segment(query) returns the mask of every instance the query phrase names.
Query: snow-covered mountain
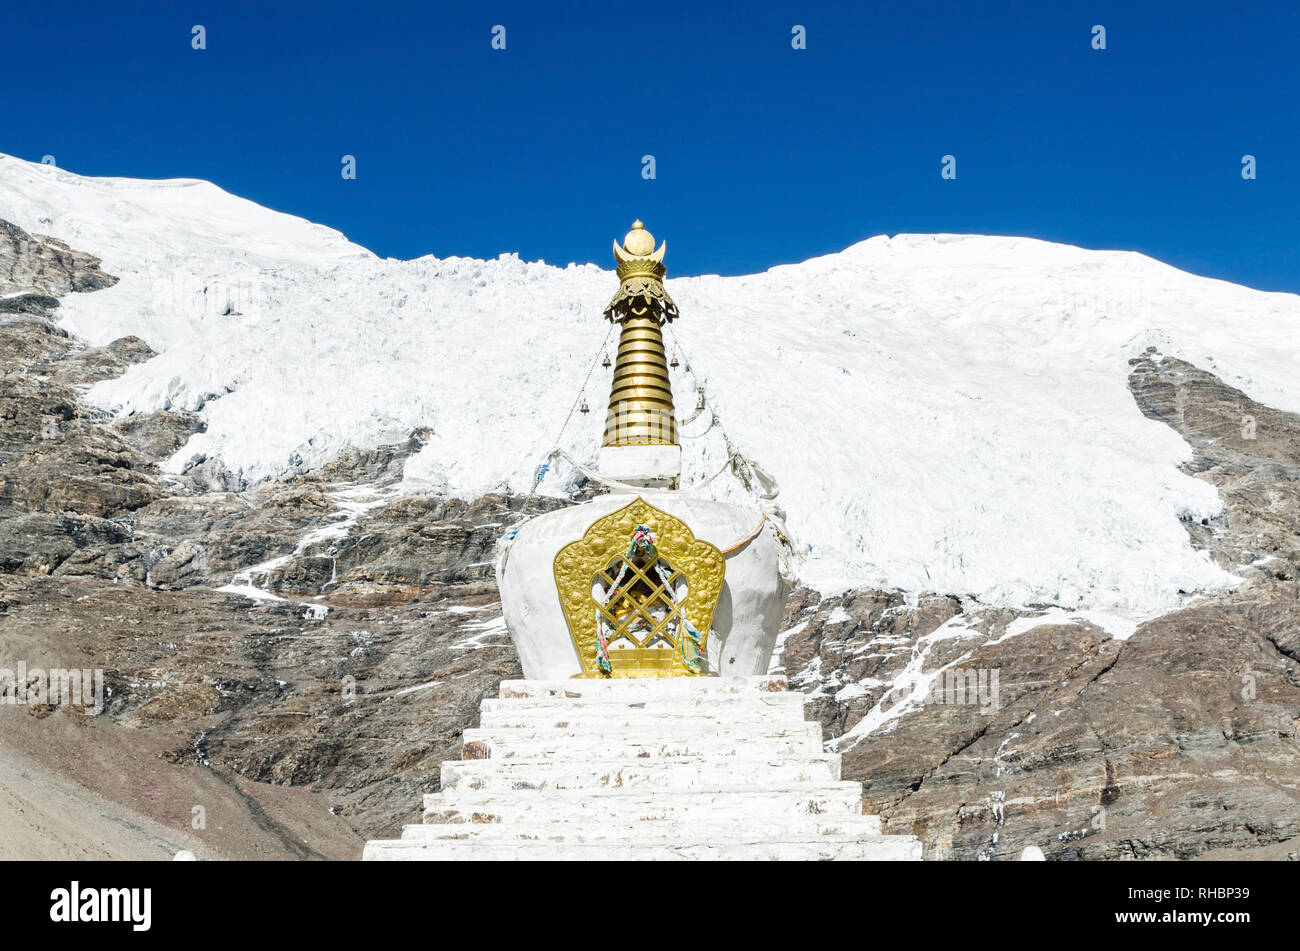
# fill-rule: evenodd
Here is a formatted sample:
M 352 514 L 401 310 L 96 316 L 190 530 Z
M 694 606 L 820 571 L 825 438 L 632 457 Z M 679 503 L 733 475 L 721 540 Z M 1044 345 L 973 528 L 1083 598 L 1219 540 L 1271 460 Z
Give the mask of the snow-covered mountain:
M 855 585 L 956 593 L 993 605 L 1052 604 L 1101 617 L 1140 618 L 1174 607 L 1186 591 L 1223 589 L 1236 580 L 1192 547 L 1179 518 L 1208 518 L 1223 508 L 1214 487 L 1178 470 L 1191 451 L 1170 428 L 1142 416 L 1127 387 L 1128 360 L 1152 347 L 1200 366 L 1271 407 L 1300 412 L 1300 300 L 1190 275 L 1135 253 L 1092 251 L 1023 238 L 902 235 L 870 238 L 839 253 L 745 277 L 673 277 L 670 246 L 668 286 L 684 316 L 673 328 L 685 349 L 675 389 L 683 418 L 703 385 L 737 447 L 778 477 L 791 531 L 804 552 L 803 581 L 828 593 Z M 503 488 L 526 493 L 609 330 L 600 314 L 618 284 L 612 272 L 590 265 L 558 267 L 516 258 L 383 260 L 327 228 L 262 208 L 205 182 L 90 178 L 0 155 L 0 218 L 101 257 L 117 286 L 62 301 L 62 326 L 95 344 L 133 333 L 160 355 L 90 389 L 91 402 L 120 413 L 200 408 L 206 424 L 169 462 L 179 472 L 197 457 L 216 457 L 249 482 L 316 465 L 343 448 L 392 442 L 425 425 L 434 435 L 407 467 L 406 486 L 472 497 Z M 575 416 L 560 443 L 576 457 L 594 460 L 609 381 L 598 365 L 584 392 L 593 415 Z M 688 482 L 715 472 L 725 459 L 722 437 L 701 419 L 684 427 Z M 541 492 L 564 494 L 577 475 L 562 466 L 542 483 Z M 704 491 L 742 500 L 743 490 L 724 477 Z M 620 220 L 592 241 L 597 254 L 629 224 Z M 670 222 L 649 223 L 671 241 Z

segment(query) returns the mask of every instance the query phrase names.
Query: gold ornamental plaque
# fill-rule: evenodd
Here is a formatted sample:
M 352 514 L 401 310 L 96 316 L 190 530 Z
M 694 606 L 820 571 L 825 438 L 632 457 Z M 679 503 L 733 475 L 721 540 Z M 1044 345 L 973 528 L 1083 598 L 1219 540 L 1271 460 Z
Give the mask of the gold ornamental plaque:
M 581 538 L 562 547 L 554 559 L 554 579 L 569 631 L 584 672 L 577 677 L 650 677 L 707 675 L 707 639 L 725 577 L 725 557 L 715 545 L 696 539 L 688 524 L 639 498 L 592 523 Z

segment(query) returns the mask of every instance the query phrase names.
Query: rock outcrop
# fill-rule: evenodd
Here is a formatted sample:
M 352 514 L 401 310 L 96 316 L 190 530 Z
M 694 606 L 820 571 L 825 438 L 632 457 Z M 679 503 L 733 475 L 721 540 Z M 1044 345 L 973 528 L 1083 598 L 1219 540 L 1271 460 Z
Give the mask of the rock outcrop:
M 1252 400 L 1242 391 L 1228 386 L 1212 374 L 1176 358 L 1160 356 L 1153 351 L 1131 362 L 1130 388 L 1142 413 L 1173 428 L 1193 449 L 1193 458 L 1183 470 L 1216 486 L 1226 509 L 1218 518 L 1184 522 L 1195 546 L 1208 551 L 1218 564 L 1257 582 L 1300 580 L 1300 415 L 1277 410 Z
M 909 607 L 899 596 L 870 590 L 802 609 L 782 653 L 793 684 L 810 692 L 831 748 L 842 751 L 844 777 L 863 781 L 868 812 L 879 812 L 886 832 L 917 834 L 931 858 L 1009 859 L 1032 844 L 1052 859 L 1189 858 L 1216 847 L 1243 850 L 1274 845 L 1300 835 L 1296 790 L 1300 782 L 1300 683 L 1296 644 L 1300 637 L 1300 591 L 1287 586 L 1257 600 L 1221 600 L 1176 611 L 1142 625 L 1126 640 L 1118 640 L 1088 622 L 1013 617 L 936 596 Z
M 98 258 L 86 253 L 72 250 L 62 241 L 43 235 L 32 235 L 11 223 L 0 219 L 0 295 L 9 295 L 18 292 L 57 298 L 69 293 L 92 291 L 113 286 L 119 279 L 103 272 Z

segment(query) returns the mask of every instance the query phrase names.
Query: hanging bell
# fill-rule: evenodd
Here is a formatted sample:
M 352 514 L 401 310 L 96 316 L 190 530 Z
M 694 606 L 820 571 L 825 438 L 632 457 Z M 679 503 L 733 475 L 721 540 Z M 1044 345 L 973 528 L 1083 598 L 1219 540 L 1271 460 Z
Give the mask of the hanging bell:
M 581 413 L 585 414 L 589 413 L 589 408 L 587 402 L 584 400 L 581 405 L 580 410 Z
M 602 365 L 605 368 L 609 368 L 611 365 L 611 361 L 607 353 L 606 353 L 603 360 Z
M 674 354 L 669 365 L 674 368 L 679 367 L 679 362 L 675 353 Z

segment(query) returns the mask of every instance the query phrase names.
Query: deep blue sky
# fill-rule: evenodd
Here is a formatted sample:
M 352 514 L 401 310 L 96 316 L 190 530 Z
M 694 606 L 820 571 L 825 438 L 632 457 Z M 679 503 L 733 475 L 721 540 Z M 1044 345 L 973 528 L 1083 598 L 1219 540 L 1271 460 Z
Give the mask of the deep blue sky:
M 268 206 L 328 224 L 384 256 L 520 254 L 528 259 L 609 263 L 609 243 L 637 216 L 670 244 L 670 274 L 743 273 L 830 252 L 877 233 L 946 231 L 1028 235 L 1091 247 L 1139 250 L 1189 270 L 1267 289 L 1300 291 L 1300 3 L 1110 2 L 939 3 L 661 2 L 325 3 L 7 4 L 0 30 L 0 58 L 7 76 L 0 109 L 0 150 L 33 160 L 52 153 L 63 168 L 90 175 L 203 178 Z M 1241 156 L 1257 156 L 1258 180 L 1241 180 Z M 1092 25 L 1106 25 L 1108 50 L 1090 48 Z M 956 155 L 958 179 L 941 180 L 940 158 Z M 791 50 L 792 25 L 807 26 L 807 50 Z M 657 180 L 641 179 L 641 155 L 656 155 Z M 359 160 L 355 182 L 339 176 L 344 153 Z M 505 52 L 489 48 L 494 24 L 508 28 Z M 207 27 L 207 50 L 190 49 L 193 24 Z

